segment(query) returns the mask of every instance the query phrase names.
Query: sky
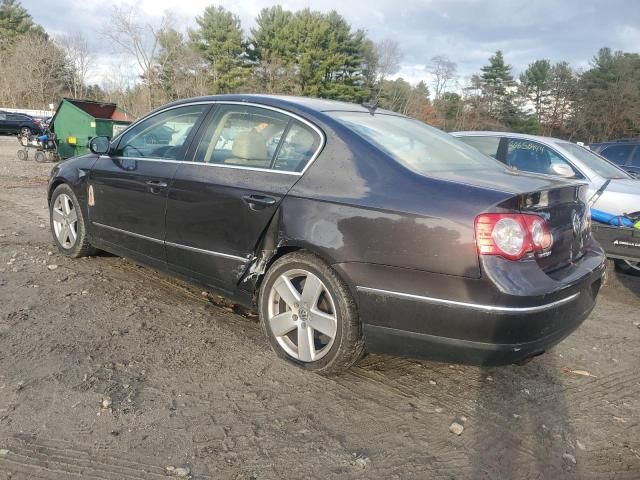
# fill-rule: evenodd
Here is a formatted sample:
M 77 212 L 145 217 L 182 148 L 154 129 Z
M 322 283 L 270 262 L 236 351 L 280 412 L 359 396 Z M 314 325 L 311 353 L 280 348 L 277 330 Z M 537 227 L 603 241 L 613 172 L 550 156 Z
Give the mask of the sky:
M 535 59 L 547 58 L 553 62 L 567 60 L 573 67 L 586 69 L 598 49 L 604 46 L 617 50 L 640 52 L 640 1 L 636 0 L 304 0 L 181 0 L 21 0 L 22 5 L 27 8 L 37 22 L 52 34 L 80 32 L 90 39 L 97 55 L 92 81 L 99 83 L 114 69 L 131 71 L 134 67 L 117 53 L 99 33 L 108 24 L 111 8 L 117 4 L 134 7 L 139 17 L 151 23 L 158 22 L 164 13 L 169 13 L 175 26 L 184 30 L 193 25 L 206 6 L 213 4 L 223 6 L 240 17 L 246 35 L 254 25 L 254 19 L 262 8 L 278 4 L 292 11 L 305 8 L 324 11 L 335 9 L 349 21 L 353 27 L 365 29 L 374 42 L 389 38 L 398 42 L 403 53 L 400 70 L 396 75 L 415 83 L 421 80 L 430 81 L 425 67 L 433 56 L 445 54 L 457 64 L 459 75 L 464 78 L 478 71 L 496 50 L 501 49 L 517 76 Z

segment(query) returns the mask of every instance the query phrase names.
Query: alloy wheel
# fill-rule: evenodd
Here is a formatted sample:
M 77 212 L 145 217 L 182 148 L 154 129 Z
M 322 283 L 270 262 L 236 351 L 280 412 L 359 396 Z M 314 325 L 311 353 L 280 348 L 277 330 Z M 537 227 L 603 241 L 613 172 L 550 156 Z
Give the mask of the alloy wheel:
M 281 347 L 288 355 L 302 362 L 314 362 L 325 356 L 330 350 L 336 337 L 338 321 L 335 304 L 327 287 L 315 274 L 303 269 L 292 269 L 281 274 L 275 281 L 270 290 L 268 300 L 268 316 L 267 321 L 274 336 Z
M 55 234 L 58 241 L 61 246 L 66 249 L 71 249 L 75 245 L 78 234 L 78 219 L 73 202 L 67 194 L 61 193 L 55 200 L 52 211 L 52 220 Z

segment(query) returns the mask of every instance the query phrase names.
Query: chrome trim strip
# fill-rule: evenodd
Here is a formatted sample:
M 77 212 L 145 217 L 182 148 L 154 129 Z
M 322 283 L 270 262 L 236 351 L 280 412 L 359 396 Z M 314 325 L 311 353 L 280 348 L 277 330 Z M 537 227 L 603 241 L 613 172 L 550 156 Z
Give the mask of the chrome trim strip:
M 440 304 L 449 306 L 473 309 L 487 312 L 518 313 L 534 313 L 548 310 L 555 307 L 571 302 L 579 296 L 580 291 L 567 297 L 547 304 L 530 307 L 510 307 L 486 305 L 462 302 L 438 298 L 428 297 L 405 293 L 367 287 L 357 286 L 357 290 L 376 294 L 392 296 L 436 304 Z
M 217 164 L 189 161 L 185 160 L 161 159 L 138 157 L 126 157 L 101 155 L 100 158 L 107 159 L 123 160 L 142 161 L 147 161 L 165 163 L 173 163 L 198 166 L 216 167 L 264 172 L 269 173 L 290 175 L 297 176 L 301 176 L 302 172 L 293 172 L 287 171 L 266 169 L 254 167 L 246 167 L 233 165 Z
M 92 222 L 93 225 L 120 233 L 121 233 L 168 246 L 184 249 L 213 256 L 235 260 L 244 263 L 249 262 L 249 259 L 229 254 L 207 250 L 171 242 L 167 242 L 159 239 L 132 232 L 107 225 L 97 222 Z
M 157 243 L 164 244 L 164 241 L 159 239 L 132 232 L 121 229 L 108 225 L 97 222 L 92 222 L 92 226 L 93 225 L 110 230 L 143 239 L 151 241 Z
M 249 259 L 229 254 L 207 250 L 180 244 L 164 241 L 165 245 L 183 249 L 195 252 L 209 255 L 219 257 L 226 258 L 239 261 L 244 263 L 248 263 Z
M 119 140 L 120 136 L 139 123 L 147 119 L 167 111 L 177 108 L 188 106 L 204 104 L 237 105 L 250 106 L 275 111 L 297 120 L 314 130 L 320 137 L 320 143 L 317 149 L 305 166 L 301 172 L 296 172 L 229 165 L 207 163 L 184 160 L 158 159 L 139 157 L 126 157 L 101 155 L 100 158 L 126 159 L 188 164 L 237 169 L 253 171 L 259 171 L 273 173 L 302 176 L 320 154 L 326 143 L 326 136 L 322 130 L 308 120 L 296 114 L 283 109 L 258 103 L 238 101 L 211 100 L 207 101 L 192 102 L 176 105 L 154 112 L 143 117 L 130 125 L 116 137 L 110 141 L 113 143 Z

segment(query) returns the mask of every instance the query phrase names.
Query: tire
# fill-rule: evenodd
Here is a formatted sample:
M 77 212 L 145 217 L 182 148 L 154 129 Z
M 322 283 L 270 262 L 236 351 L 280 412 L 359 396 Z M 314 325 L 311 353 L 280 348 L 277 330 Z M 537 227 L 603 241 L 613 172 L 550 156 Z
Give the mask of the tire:
M 28 127 L 22 127 L 20 130 L 20 135 L 23 136 L 29 136 L 32 134 L 32 130 Z
M 36 151 L 35 155 L 34 156 L 35 161 L 39 163 L 45 163 L 47 160 L 45 153 L 41 151 Z
M 640 276 L 640 262 L 635 262 L 624 260 L 615 260 L 616 267 L 621 271 L 627 274 L 635 276 Z
M 77 258 L 94 255 L 100 252 L 88 243 L 86 225 L 82 210 L 71 188 L 65 184 L 60 184 L 53 192 L 49 206 L 50 218 L 50 226 L 54 241 L 60 252 L 68 257 Z
M 27 161 L 28 159 L 28 152 L 25 150 L 18 150 L 17 153 L 17 158 L 22 161 Z
M 279 356 L 297 367 L 323 374 L 333 374 L 346 370 L 358 361 L 364 354 L 364 340 L 356 304 L 347 285 L 330 266 L 316 255 L 303 251 L 299 251 L 284 256 L 275 261 L 266 273 L 260 287 L 258 303 L 260 323 L 273 349 Z M 300 338 L 310 340 L 304 343 L 307 347 L 300 348 Z M 274 323 L 274 317 L 279 317 L 278 321 Z M 314 288 L 305 291 L 306 286 Z

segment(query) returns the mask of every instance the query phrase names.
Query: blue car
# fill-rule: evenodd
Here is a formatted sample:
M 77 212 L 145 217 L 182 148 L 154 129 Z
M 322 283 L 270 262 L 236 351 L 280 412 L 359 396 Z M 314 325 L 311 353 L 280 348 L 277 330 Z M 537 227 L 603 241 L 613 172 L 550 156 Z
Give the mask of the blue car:
M 640 176 L 640 138 L 635 139 L 628 139 L 606 142 L 596 143 L 590 144 L 591 149 L 632 174 L 636 176 Z

